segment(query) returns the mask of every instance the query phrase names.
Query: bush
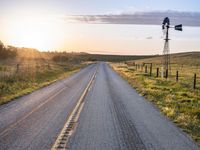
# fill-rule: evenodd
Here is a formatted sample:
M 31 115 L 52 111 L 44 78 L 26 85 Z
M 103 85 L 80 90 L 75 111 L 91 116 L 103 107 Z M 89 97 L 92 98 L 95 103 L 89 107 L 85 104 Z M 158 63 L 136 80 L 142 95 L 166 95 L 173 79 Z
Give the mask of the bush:
M 8 47 L 6 48 L 0 40 L 0 59 L 15 58 L 17 56 L 17 52 L 16 49 L 12 48 L 13 47 Z
M 69 60 L 70 59 L 66 56 L 62 56 L 58 55 L 53 57 L 53 61 L 57 62 L 61 61 L 61 62 L 65 61 L 64 62 Z

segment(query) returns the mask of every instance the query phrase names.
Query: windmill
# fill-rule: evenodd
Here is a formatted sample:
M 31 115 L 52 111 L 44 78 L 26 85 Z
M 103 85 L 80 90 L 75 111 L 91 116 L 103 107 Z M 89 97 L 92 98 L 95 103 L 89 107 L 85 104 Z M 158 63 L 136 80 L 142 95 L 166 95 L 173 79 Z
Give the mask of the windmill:
M 168 75 L 168 71 L 172 72 L 171 71 L 170 62 L 170 55 L 169 42 L 170 38 L 169 40 L 169 28 L 173 28 L 178 31 L 182 31 L 182 24 L 177 25 L 173 26 L 170 26 L 170 21 L 168 17 L 167 17 L 165 18 L 164 19 L 162 25 L 162 30 L 164 31 L 165 35 L 165 40 L 164 38 L 165 42 L 163 52 L 163 63 L 162 61 L 164 71 L 166 71 L 165 74 L 166 78 Z

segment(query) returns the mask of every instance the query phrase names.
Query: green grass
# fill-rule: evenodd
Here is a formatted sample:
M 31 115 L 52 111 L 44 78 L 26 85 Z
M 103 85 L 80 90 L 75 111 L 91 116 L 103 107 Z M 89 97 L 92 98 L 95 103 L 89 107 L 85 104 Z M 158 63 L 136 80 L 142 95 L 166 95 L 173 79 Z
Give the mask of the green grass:
M 192 76 L 188 76 L 193 74 L 191 70 L 188 70 L 182 73 L 182 77 L 178 83 L 173 76 L 167 80 L 160 78 L 156 78 L 154 73 L 151 77 L 149 75 L 145 74 L 141 71 L 137 71 L 125 65 L 121 64 L 111 64 L 115 71 L 117 72 L 125 79 L 142 95 L 147 99 L 155 104 L 161 111 L 164 114 L 169 118 L 181 128 L 186 132 L 200 145 L 200 86 L 198 83 L 196 91 L 192 89 Z
M 39 68 L 32 70 L 34 68 L 29 69 L 29 71 L 25 70 L 23 70 L 23 71 L 4 78 L 0 80 L 0 105 L 3 104 L 7 103 L 12 100 L 25 94 L 27 94 L 35 90 L 48 85 L 58 80 L 66 77 L 76 72 L 81 68 L 85 66 L 86 65 L 80 64 L 76 64 L 78 65 L 71 64 L 70 68 L 65 66 L 67 65 L 57 65 L 48 69 L 46 68 Z
M 200 58 L 200 52 L 187 52 L 183 53 L 178 53 L 172 54 L 170 55 L 171 63 L 174 64 L 178 65 L 182 67 L 183 64 L 183 66 L 187 65 L 194 66 L 198 66 L 200 65 L 200 61 L 199 56 Z M 156 56 L 158 57 L 147 58 L 136 60 L 137 63 L 145 62 L 148 63 L 160 64 L 163 58 L 162 56 Z

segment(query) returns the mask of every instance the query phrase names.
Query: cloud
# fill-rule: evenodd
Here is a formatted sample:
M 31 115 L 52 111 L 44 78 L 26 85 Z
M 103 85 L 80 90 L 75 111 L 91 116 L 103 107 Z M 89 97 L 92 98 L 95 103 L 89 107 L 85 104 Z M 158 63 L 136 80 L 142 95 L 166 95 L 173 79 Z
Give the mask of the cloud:
M 148 37 L 146 37 L 146 39 L 150 39 L 149 40 L 154 38 L 151 36 Z
M 153 11 L 151 12 L 139 12 L 123 14 L 119 14 L 99 15 L 77 15 L 65 16 L 67 17 L 63 18 L 69 22 L 78 22 L 85 23 L 104 24 L 139 24 L 156 25 L 160 25 L 165 17 L 167 16 L 170 18 L 171 24 L 182 24 L 185 26 L 200 26 L 200 12 L 189 12 L 169 11 L 163 11 L 165 12 L 157 11 Z

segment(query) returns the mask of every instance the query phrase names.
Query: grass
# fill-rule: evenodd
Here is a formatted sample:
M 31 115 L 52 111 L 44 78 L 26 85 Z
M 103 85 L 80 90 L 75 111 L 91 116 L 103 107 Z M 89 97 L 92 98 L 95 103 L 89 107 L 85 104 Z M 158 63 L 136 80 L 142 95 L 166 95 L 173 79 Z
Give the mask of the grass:
M 64 64 L 60 65 L 55 63 L 53 67 L 53 65 L 49 67 L 49 66 L 45 68 L 44 66 L 38 65 L 34 67 L 32 66 L 28 68 L 29 69 L 23 67 L 23 70 L 22 68 L 16 73 L 11 71 L 13 69 L 11 69 L 6 66 L 1 65 L 1 68 L 7 68 L 7 70 L 10 70 L 10 72 L 12 74 L 4 77 L 1 77 L 0 84 L 0 105 L 7 103 L 12 100 L 16 98 L 29 93 L 35 90 L 48 85 L 60 79 L 62 79 L 76 72 L 81 68 L 85 66 L 86 65 L 80 64 L 72 64 L 68 65 Z
M 177 83 L 175 79 L 175 76 L 171 76 L 168 80 L 157 77 L 159 78 L 154 77 L 156 76 L 155 69 L 153 75 L 149 77 L 149 74 L 146 74 L 139 70 L 135 70 L 134 67 L 130 67 L 122 63 L 112 63 L 111 65 L 115 71 L 119 73 L 123 78 L 127 80 L 129 84 L 133 86 L 137 91 L 147 99 L 156 105 L 161 111 L 164 114 L 185 132 L 188 133 L 200 146 L 200 88 L 199 79 L 197 82 L 197 89 L 194 90 L 192 84 L 193 78 L 193 71 L 200 75 L 199 69 L 194 70 L 190 69 L 193 67 L 185 67 L 185 70 L 180 71 L 181 73 L 181 77 Z M 174 65 L 178 67 L 178 64 Z

